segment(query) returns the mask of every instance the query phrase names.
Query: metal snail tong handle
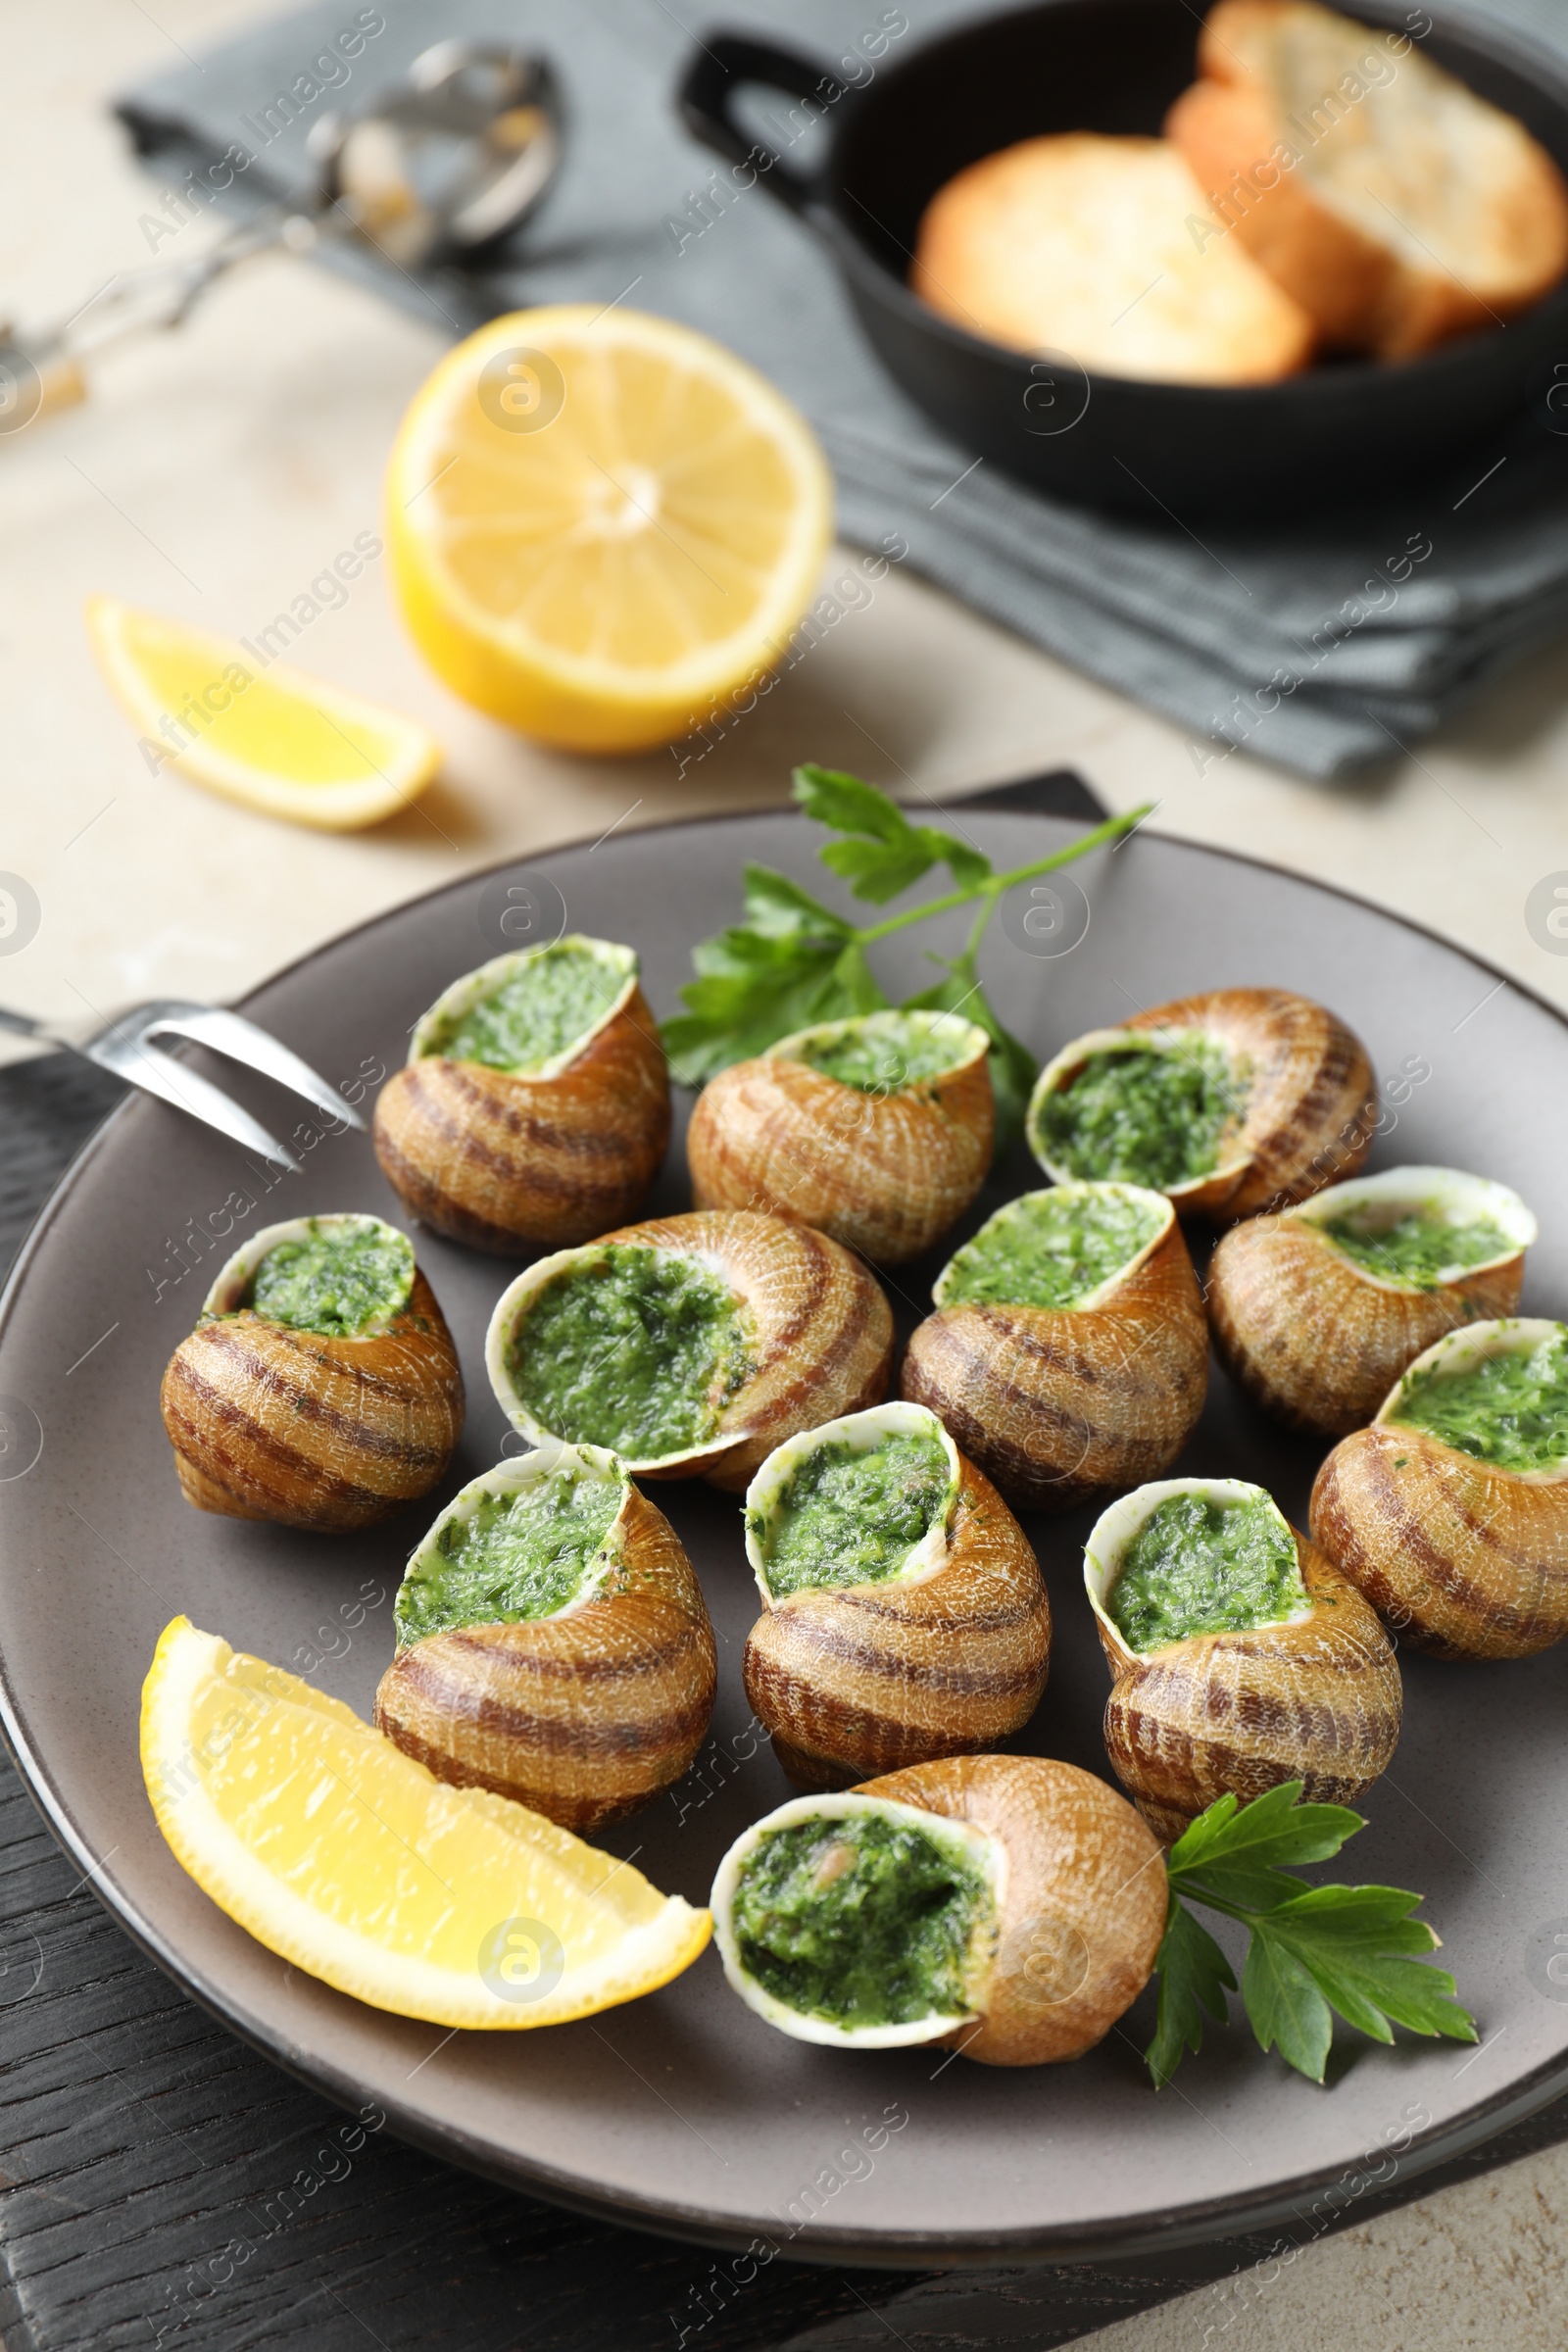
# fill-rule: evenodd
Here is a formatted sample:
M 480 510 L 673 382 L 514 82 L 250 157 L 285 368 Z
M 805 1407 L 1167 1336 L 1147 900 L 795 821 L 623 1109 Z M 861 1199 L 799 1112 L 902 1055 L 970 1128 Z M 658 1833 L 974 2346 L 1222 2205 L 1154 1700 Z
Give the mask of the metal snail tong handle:
M 439 256 L 461 262 L 514 233 L 541 203 L 559 172 L 564 150 L 564 118 L 559 83 L 549 63 L 523 50 L 449 39 L 420 53 L 406 77 L 357 115 L 326 115 L 316 124 L 306 145 L 316 182 L 303 202 L 274 204 L 237 224 L 197 260 L 113 277 L 88 303 L 43 333 L 18 338 L 0 328 L 0 438 L 86 396 L 83 362 L 135 334 L 177 327 L 210 285 L 239 263 L 278 246 L 303 254 L 327 238 L 369 244 L 406 271 Z

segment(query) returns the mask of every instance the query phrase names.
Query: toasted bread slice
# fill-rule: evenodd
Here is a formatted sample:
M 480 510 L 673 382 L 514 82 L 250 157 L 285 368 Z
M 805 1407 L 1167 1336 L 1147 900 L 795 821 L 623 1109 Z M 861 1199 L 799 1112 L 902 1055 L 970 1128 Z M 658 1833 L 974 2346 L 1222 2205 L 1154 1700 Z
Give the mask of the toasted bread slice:
M 1187 164 L 1168 140 L 1075 133 L 1030 139 L 970 166 L 937 192 L 921 220 L 910 284 L 934 308 L 971 332 L 1019 350 L 1068 355 L 1087 369 L 1124 377 L 1214 384 L 1273 381 L 1302 368 L 1311 353 L 1315 333 L 1309 316 L 1248 254 L 1241 239 L 1220 236 Z
M 1460 333 L 1501 322 L 1539 298 L 1568 270 L 1568 190 L 1555 164 L 1517 121 L 1476 96 L 1404 36 L 1360 24 L 1306 0 L 1219 0 L 1204 24 L 1198 57 L 1203 78 L 1177 102 L 1165 124 L 1219 217 L 1315 320 L 1326 342 L 1391 359 L 1408 357 Z

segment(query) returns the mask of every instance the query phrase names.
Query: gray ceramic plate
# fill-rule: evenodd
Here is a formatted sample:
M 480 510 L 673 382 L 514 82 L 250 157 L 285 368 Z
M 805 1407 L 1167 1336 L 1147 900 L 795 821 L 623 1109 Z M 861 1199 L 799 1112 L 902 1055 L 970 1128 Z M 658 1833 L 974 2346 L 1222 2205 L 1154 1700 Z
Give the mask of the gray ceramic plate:
M 657 1996 L 566 2029 L 455 2036 L 368 2009 L 288 1968 L 218 1912 L 181 1872 L 155 1832 L 136 1763 L 137 1694 L 161 1626 L 175 1613 L 317 1680 L 365 1713 L 392 1646 L 391 1592 L 425 1515 L 349 1541 L 200 1516 L 181 1502 L 158 1414 L 158 1378 L 228 1247 L 211 1233 L 261 1188 L 234 1148 L 161 1106 L 136 1099 L 119 1111 L 55 1198 L 19 1269 L 0 1332 L 6 1479 L 0 1485 L 0 1651 L 10 1734 L 48 1817 L 122 1922 L 202 2002 L 270 2056 L 344 2101 L 378 2100 L 397 2130 L 459 2162 L 579 2207 L 679 2234 L 833 2261 L 929 2265 L 1131 2251 L 1303 2210 L 1331 2178 L 1339 2198 L 1469 2143 L 1550 2097 L 1568 2082 L 1568 1994 L 1546 1964 L 1568 1941 L 1568 1650 L 1523 1664 L 1464 1668 L 1408 1658 L 1406 1730 L 1353 1852 L 1353 1876 L 1420 1888 L 1486 2038 L 1480 2050 L 1404 2038 L 1391 2050 L 1346 2036 L 1325 2090 L 1290 2075 L 1235 2025 L 1156 2097 L 1141 2071 L 1148 1995 L 1101 2048 L 1071 2067 L 1008 2074 L 919 2051 L 848 2057 L 777 2036 L 729 1993 L 712 1951 Z M 1144 836 L 1081 869 L 1094 913 L 1083 944 L 1054 959 L 1013 945 L 999 922 L 988 959 L 1000 1013 L 1042 1054 L 1139 1005 L 1220 984 L 1272 982 L 1327 1000 L 1364 1037 L 1390 1101 L 1377 1161 L 1454 1162 L 1515 1185 L 1543 1218 L 1525 1296 L 1529 1312 L 1568 1306 L 1568 1216 L 1562 1194 L 1568 1025 L 1467 956 L 1364 906 L 1250 862 Z M 481 876 L 397 911 L 318 954 L 259 991 L 246 1007 L 336 1082 L 400 1060 L 412 1021 L 451 978 L 505 945 L 506 881 Z M 735 914 L 741 860 L 757 858 L 813 882 L 814 829 L 783 814 L 651 831 L 540 860 L 575 927 L 637 944 L 655 1007 L 672 1010 L 693 943 Z M 739 1829 L 789 1792 L 749 1724 L 738 1665 L 756 1606 L 733 1499 L 678 1486 L 660 1493 L 700 1569 L 720 1640 L 721 1690 L 710 1744 L 684 1784 L 612 1840 L 660 1886 L 703 1902 L 717 1859 Z M 1035 1526 L 1058 1627 L 1051 1684 L 1026 1743 L 1105 1773 L 1099 1729 L 1107 1681 L 1080 1585 L 1081 1517 Z M 510 1266 L 423 1238 L 419 1252 L 462 1348 L 471 1405 L 452 1487 L 495 1459 L 505 1429 L 482 1377 L 481 1334 Z M 1259 1479 L 1299 1522 L 1319 1449 L 1269 1426 L 1219 1380 L 1184 1468 Z M 332 1207 L 398 1213 L 365 1138 L 306 1127 L 303 1175 L 280 1180 L 236 1228 Z M 1015 865 L 1072 837 L 1061 821 L 975 812 L 963 820 L 995 859 Z M 906 994 L 930 972 L 907 934 L 885 950 L 887 984 Z M 685 1204 L 678 1140 L 654 1205 Z M 926 1306 L 929 1266 L 900 1276 L 908 1316 Z M 280 1097 L 257 1080 L 249 1099 L 269 1124 L 284 1117 Z M 1030 1181 L 1018 1162 L 976 1214 Z

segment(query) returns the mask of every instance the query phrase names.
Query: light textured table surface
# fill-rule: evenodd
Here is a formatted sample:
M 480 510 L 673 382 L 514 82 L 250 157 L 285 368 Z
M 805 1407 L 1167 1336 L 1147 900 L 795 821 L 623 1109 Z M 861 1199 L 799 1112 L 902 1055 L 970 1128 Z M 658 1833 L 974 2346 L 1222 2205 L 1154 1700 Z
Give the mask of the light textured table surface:
M 1561 649 L 1544 653 L 1485 694 L 1461 722 L 1370 784 L 1318 788 L 1201 745 L 993 628 L 912 578 L 894 571 L 706 759 L 573 760 L 525 744 L 459 705 L 425 672 L 399 628 L 379 563 L 293 649 L 304 664 L 420 716 L 448 747 L 445 775 L 419 807 L 365 836 L 315 836 L 238 810 L 166 772 L 152 777 L 97 675 L 80 622 L 83 597 L 100 590 L 239 636 L 264 625 L 379 515 L 381 465 L 401 410 L 438 353 L 429 330 L 296 261 L 262 261 L 221 287 L 185 331 L 105 365 L 90 404 L 0 445 L 0 673 L 9 730 L 0 790 L 0 869 L 26 877 L 43 909 L 35 939 L 0 963 L 0 1002 L 66 1022 L 153 993 L 229 999 L 335 932 L 466 869 L 620 826 L 783 800 L 791 762 L 812 758 L 934 796 L 1058 764 L 1076 764 L 1111 806 L 1157 799 L 1156 828 L 1251 852 L 1414 915 L 1568 1007 L 1568 961 L 1534 943 L 1523 910 L 1533 884 L 1568 864 L 1568 695 Z M 1226 2338 L 1238 2346 L 1558 2346 L 1568 2304 L 1568 2154 L 1558 2150 L 1432 2197 L 1302 2255 L 1287 2272 L 1221 2307 L 1209 2289 L 1095 2336 L 1107 2352 Z M 105 94 L 182 49 L 196 52 L 248 11 L 218 0 L 55 0 L 47 10 L 8 0 L 0 12 L 8 70 L 0 106 L 0 286 L 6 311 L 24 327 L 52 318 L 150 253 L 140 220 L 154 195 L 104 109 Z M 163 255 L 195 251 L 208 229 L 192 224 Z

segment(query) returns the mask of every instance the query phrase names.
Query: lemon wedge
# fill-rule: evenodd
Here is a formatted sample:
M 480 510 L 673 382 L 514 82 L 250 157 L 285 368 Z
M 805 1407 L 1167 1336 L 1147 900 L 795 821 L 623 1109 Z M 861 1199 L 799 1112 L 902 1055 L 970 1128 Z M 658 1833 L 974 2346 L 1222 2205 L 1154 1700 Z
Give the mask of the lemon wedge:
M 106 680 L 142 738 L 144 755 L 154 771 L 168 763 L 198 784 L 270 814 L 323 829 L 352 830 L 378 822 L 417 796 L 441 764 L 440 746 L 423 728 L 398 713 L 360 699 L 245 644 L 100 596 L 93 596 L 84 608 L 90 641 Z
M 522 731 L 566 748 L 601 752 L 652 748 L 686 730 L 718 701 L 775 665 L 814 592 L 832 530 L 832 478 L 807 422 L 761 376 L 706 336 L 648 314 L 585 306 L 545 307 L 497 318 L 449 353 L 416 396 L 399 430 L 387 477 L 388 539 L 394 579 L 412 634 L 435 670 L 463 698 Z
M 660 1893 L 638 1871 L 515 1803 L 481 1790 L 447 1787 L 337 1700 L 178 1618 L 164 1630 L 142 1693 L 142 1768 L 158 1824 L 178 1860 L 220 1908 L 284 1960 L 375 2007 L 448 2027 L 521 2029 L 577 2019 L 652 1991 L 687 1968 L 709 1942 L 710 1914 Z

